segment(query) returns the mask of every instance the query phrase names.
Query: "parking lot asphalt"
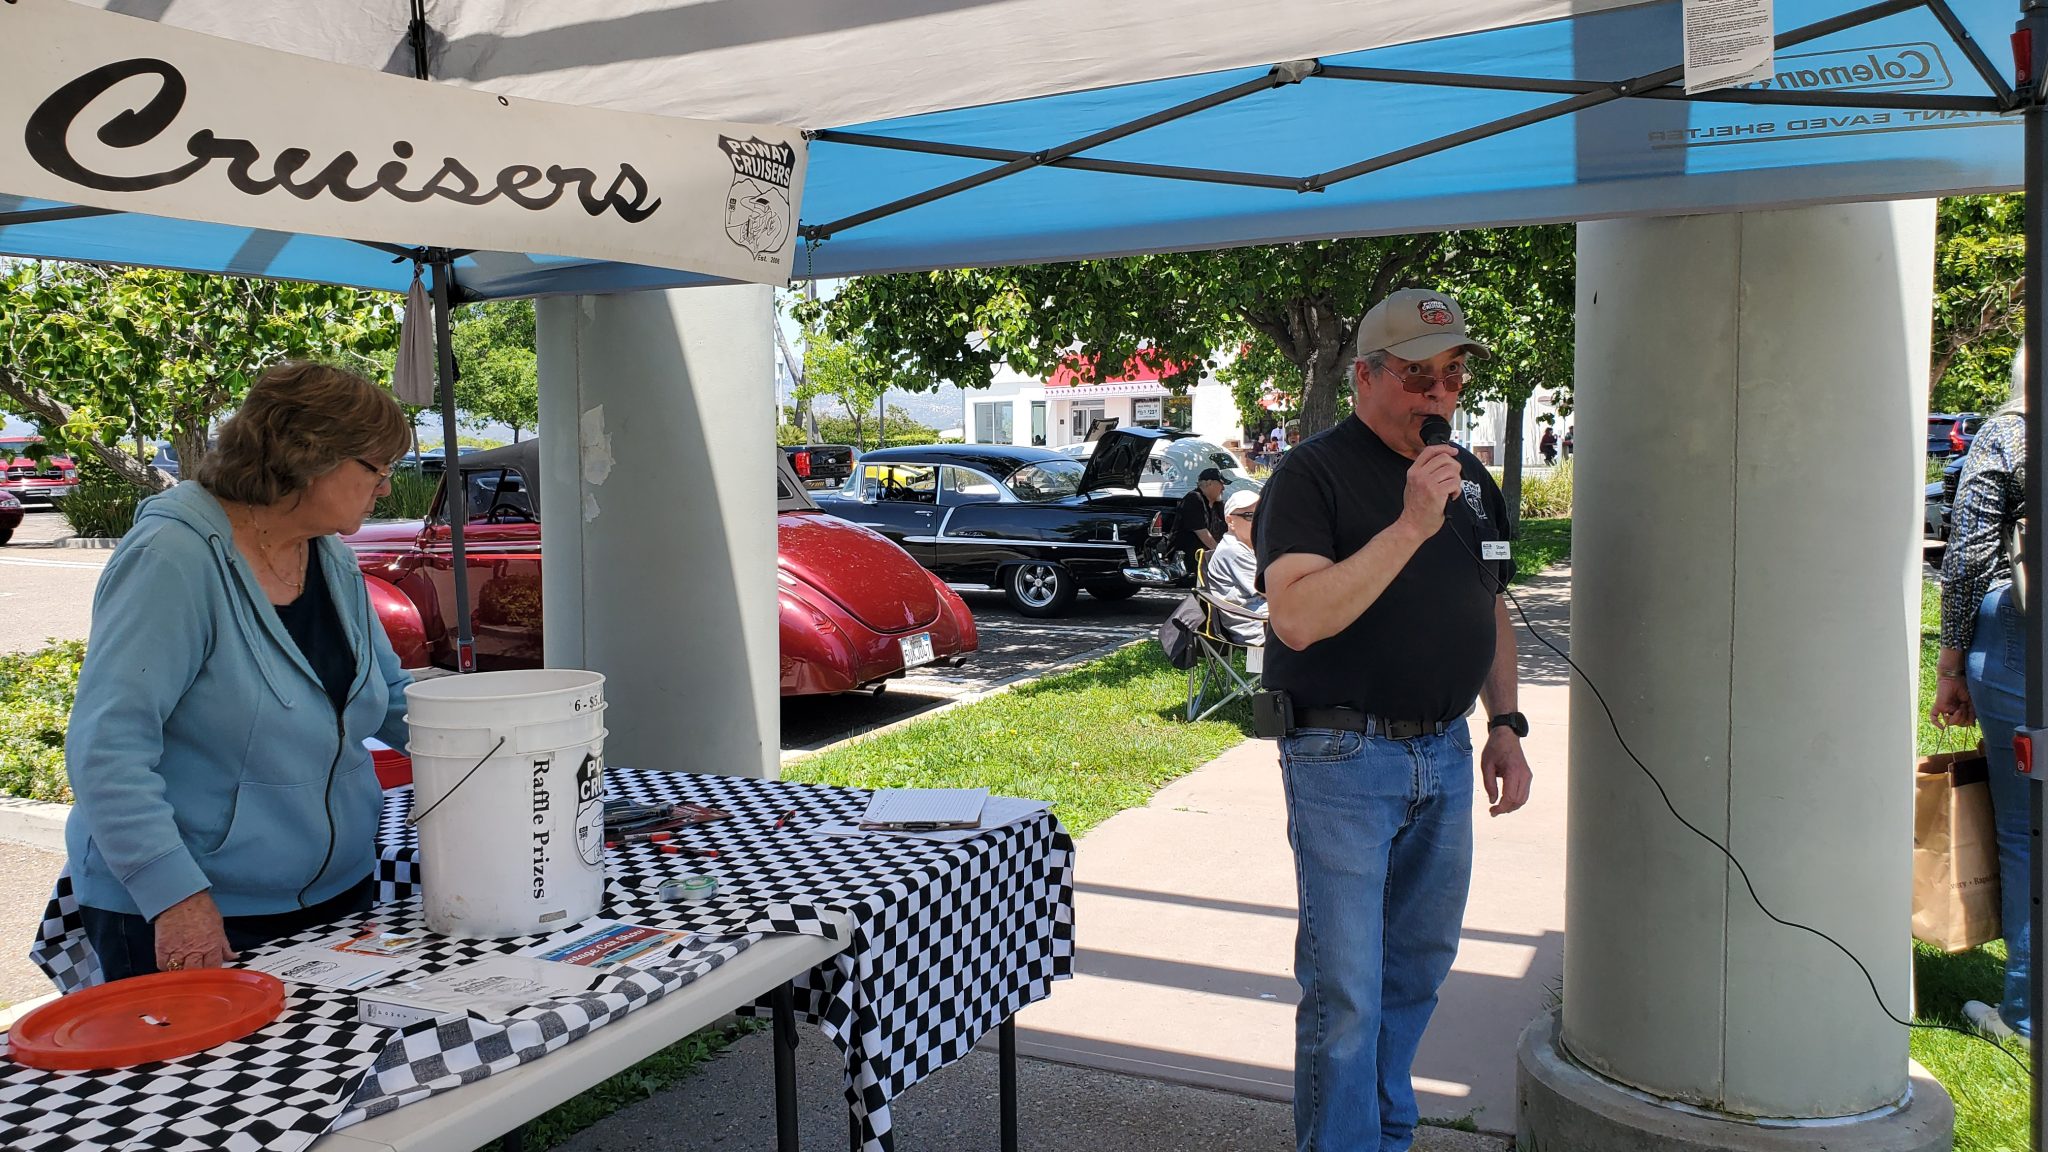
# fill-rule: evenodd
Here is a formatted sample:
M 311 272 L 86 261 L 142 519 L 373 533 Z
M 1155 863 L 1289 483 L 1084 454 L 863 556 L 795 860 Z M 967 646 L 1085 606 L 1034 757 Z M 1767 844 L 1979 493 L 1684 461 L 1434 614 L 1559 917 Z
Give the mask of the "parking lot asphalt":
M 1015 613 L 999 592 L 970 591 L 963 594 L 977 622 L 980 647 L 961 668 L 927 667 L 888 684 L 883 693 L 789 699 L 783 702 L 781 746 L 786 753 L 813 750 L 989 689 L 1062 666 L 1092 652 L 1153 634 L 1178 600 L 1178 592 L 1147 591 L 1120 603 L 1103 602 L 1083 593 L 1061 619 L 1037 620 Z M 55 512 L 30 511 L 9 545 L 0 548 L 0 652 L 35 650 L 54 640 L 85 639 L 89 634 L 92 594 L 109 551 L 62 546 L 70 531 Z
M 1179 592 L 1147 591 L 1119 603 L 1106 603 L 1081 594 L 1065 617 L 1035 620 L 1014 612 L 999 592 L 963 592 L 978 627 L 979 648 L 960 669 L 927 667 L 890 682 L 882 694 L 857 693 L 831 697 L 785 698 L 781 710 L 781 747 L 785 756 L 810 751 L 1002 685 L 1054 670 L 1091 653 L 1152 635 L 1180 598 Z
M 0 652 L 26 651 L 42 647 L 53 640 L 86 639 L 89 630 L 91 598 L 109 551 L 66 547 L 60 542 L 72 535 L 66 521 L 53 511 L 30 509 L 8 545 L 0 546 Z

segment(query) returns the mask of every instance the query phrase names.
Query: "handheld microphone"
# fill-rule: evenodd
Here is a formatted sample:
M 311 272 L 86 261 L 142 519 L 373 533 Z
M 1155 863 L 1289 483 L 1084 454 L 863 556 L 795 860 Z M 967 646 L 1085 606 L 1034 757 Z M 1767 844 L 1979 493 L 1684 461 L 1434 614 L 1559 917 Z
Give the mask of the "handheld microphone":
M 1421 422 L 1420 435 L 1425 446 L 1449 444 L 1452 430 L 1450 423 L 1439 415 L 1431 414 L 1425 416 Z M 1459 502 L 1459 497 L 1455 494 L 1447 499 L 1445 511 L 1447 517 Z

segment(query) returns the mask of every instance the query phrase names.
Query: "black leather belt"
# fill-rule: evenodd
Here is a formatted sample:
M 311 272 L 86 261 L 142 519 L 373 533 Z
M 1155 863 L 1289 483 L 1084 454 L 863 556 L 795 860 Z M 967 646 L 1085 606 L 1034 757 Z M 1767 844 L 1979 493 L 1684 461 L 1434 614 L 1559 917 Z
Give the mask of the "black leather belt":
M 1317 707 L 1294 709 L 1295 729 L 1312 728 L 1359 732 L 1365 735 L 1401 740 L 1442 734 L 1462 720 L 1443 722 L 1389 719 L 1346 707 Z

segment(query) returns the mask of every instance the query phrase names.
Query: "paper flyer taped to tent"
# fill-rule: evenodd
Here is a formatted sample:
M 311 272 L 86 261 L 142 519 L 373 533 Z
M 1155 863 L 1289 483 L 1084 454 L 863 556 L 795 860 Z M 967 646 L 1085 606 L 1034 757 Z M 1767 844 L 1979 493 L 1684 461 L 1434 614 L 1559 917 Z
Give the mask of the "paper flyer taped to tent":
M 1684 51 L 1684 90 L 1693 93 L 1753 83 L 1770 77 L 1774 70 L 1774 21 L 1773 0 L 1684 0 L 1682 11 Z
M 407 246 L 425 245 L 622 261 L 780 285 L 789 280 L 807 153 L 796 128 L 687 119 L 550 104 L 325 62 L 55 0 L 10 0 L 0 11 L 0 192 L 70 205 Z

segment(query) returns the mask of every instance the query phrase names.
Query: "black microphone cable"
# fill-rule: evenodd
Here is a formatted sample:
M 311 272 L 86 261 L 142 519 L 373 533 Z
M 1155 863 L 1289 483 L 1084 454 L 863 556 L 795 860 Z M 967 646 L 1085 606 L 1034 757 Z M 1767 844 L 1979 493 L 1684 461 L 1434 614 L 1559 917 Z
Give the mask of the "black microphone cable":
M 1940 1023 L 1919 1023 L 1899 1017 L 1886 1003 L 1869 969 L 1854 953 L 1834 937 L 1815 927 L 1786 919 L 1776 914 L 1763 902 L 1745 866 L 1730 849 L 1685 818 L 1676 807 L 1658 777 L 1628 745 L 1613 710 L 1591 677 L 1533 624 L 1524 606 L 1488 562 L 1479 557 L 1453 527 L 1450 535 L 1496 585 L 1496 594 L 1505 595 L 1520 617 L 1524 628 L 1542 645 L 1565 662 L 1590 689 L 1601 706 L 1621 748 L 1650 781 L 1669 812 L 1686 829 L 1721 853 L 1738 872 L 1752 901 L 1767 918 L 1780 925 L 1813 934 L 1839 951 L 1861 971 L 1881 1011 L 1894 1023 L 1912 1030 L 1953 1032 L 1988 1045 L 2014 1063 L 2031 1082 L 2035 1074 L 2024 1061 L 1996 1041 L 1968 1029 Z M 1423 437 L 1426 445 L 1435 431 L 1430 418 L 1425 419 Z

